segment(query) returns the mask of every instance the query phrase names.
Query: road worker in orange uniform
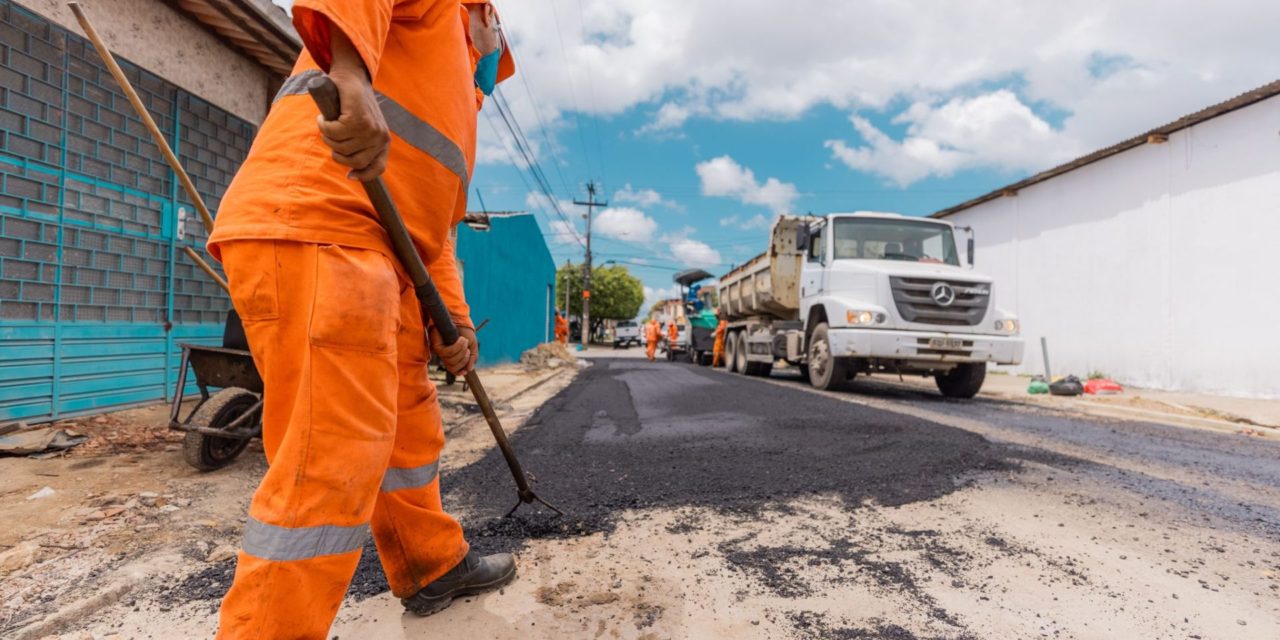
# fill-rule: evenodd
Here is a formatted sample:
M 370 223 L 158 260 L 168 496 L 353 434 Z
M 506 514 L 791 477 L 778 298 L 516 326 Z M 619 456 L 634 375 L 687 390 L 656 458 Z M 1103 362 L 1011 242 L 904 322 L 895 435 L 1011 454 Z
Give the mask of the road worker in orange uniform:
M 656 351 L 660 337 L 660 331 L 658 323 L 656 319 L 651 319 L 646 325 L 646 331 L 645 335 L 646 339 L 646 353 L 648 360 L 652 362 L 656 360 Z
M 567 345 L 569 333 L 569 323 L 559 311 L 557 311 L 555 321 L 555 338 L 557 343 Z
M 670 358 L 674 359 L 676 349 L 678 342 L 678 328 L 677 324 L 674 320 L 668 324 L 668 353 Z
M 436 389 L 427 377 L 428 347 L 457 376 L 473 370 L 478 356 L 476 337 L 458 273 L 451 231 L 464 215 L 475 154 L 477 110 L 494 84 L 515 72 L 492 6 L 455 0 L 295 0 L 292 20 L 306 48 L 277 96 L 247 158 L 222 201 L 208 250 L 223 263 L 265 390 L 262 439 L 270 466 L 252 501 L 234 581 L 222 605 L 218 638 L 326 638 L 371 530 L 391 589 L 410 611 L 424 616 L 444 608 L 456 597 L 499 587 L 515 576 L 515 561 L 509 554 L 481 557 L 471 552 L 459 524 L 442 508 L 438 473 L 444 438 Z M 359 182 L 382 176 L 463 338 L 447 348 L 434 328 L 426 328 L 413 290 Z M 326 71 L 341 95 L 341 118 L 325 122 L 306 90 L 307 81 Z
M 724 350 L 725 337 L 727 329 L 727 322 L 721 319 L 718 324 L 714 335 L 712 368 L 718 367 L 723 356 Z

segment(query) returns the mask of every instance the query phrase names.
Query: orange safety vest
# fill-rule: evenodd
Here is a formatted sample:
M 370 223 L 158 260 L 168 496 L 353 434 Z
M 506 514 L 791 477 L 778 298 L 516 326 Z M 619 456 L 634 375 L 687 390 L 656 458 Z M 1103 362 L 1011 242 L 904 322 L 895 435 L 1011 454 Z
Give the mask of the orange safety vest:
M 468 10 L 457 0 L 298 0 L 293 4 L 294 24 L 305 46 L 289 79 L 283 84 L 248 156 L 220 203 L 214 232 L 209 239 L 209 253 L 221 260 L 220 243 L 237 240 L 264 239 L 348 246 L 378 251 L 395 260 L 389 242 L 361 185 L 345 177 L 348 169 L 334 162 L 315 125 L 319 111 L 306 92 L 306 83 L 331 64 L 330 24 L 338 24 L 357 49 L 369 71 L 392 136 L 386 172 L 382 176 L 454 320 L 460 325 L 473 328 L 457 268 L 452 230 L 464 215 L 475 157 L 478 102 L 473 75 L 479 52 L 471 45 Z M 500 81 L 515 72 L 508 48 L 500 66 Z

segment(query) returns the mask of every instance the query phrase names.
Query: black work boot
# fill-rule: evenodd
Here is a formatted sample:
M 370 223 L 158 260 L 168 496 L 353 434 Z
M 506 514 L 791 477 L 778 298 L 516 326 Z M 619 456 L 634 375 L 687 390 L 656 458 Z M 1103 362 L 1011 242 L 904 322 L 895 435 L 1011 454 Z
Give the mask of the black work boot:
M 446 609 L 455 598 L 478 594 L 498 588 L 510 582 L 516 574 L 514 556 L 504 553 L 480 557 L 473 550 L 460 563 L 443 576 L 429 584 L 413 596 L 401 600 L 406 609 L 420 616 L 428 616 Z

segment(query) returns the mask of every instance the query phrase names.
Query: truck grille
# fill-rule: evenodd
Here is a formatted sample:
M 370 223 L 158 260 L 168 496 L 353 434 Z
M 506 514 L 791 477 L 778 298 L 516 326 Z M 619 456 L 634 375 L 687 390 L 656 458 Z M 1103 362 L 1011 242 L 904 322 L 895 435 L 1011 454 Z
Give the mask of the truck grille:
M 979 324 L 985 316 L 989 306 L 992 286 L 986 283 L 921 278 L 891 277 L 890 281 L 894 300 L 901 316 L 907 321 L 927 324 L 957 326 L 974 326 Z M 932 298 L 933 287 L 939 283 L 950 285 L 956 295 L 954 301 L 948 306 L 941 305 Z

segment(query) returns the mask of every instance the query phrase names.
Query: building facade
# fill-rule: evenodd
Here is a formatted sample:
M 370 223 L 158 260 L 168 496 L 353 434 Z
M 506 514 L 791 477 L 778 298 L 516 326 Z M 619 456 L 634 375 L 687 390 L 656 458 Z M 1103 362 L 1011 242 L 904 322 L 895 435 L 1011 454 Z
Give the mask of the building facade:
M 0 1 L 0 421 L 48 419 L 169 397 L 177 379 L 177 342 L 219 342 L 228 302 L 225 293 L 180 253 L 187 245 L 202 253 L 206 235 L 190 203 L 120 90 L 62 2 L 51 0 Z M 275 88 L 285 76 L 298 48 L 283 13 L 263 0 L 98 0 L 84 6 L 215 214 L 220 198 L 246 153 Z
M 555 264 L 535 219 L 530 215 L 483 216 L 483 223 L 458 225 L 457 251 L 466 295 L 475 324 L 486 323 L 478 335 L 481 346 L 481 365 L 491 365 L 517 361 L 524 351 L 551 339 L 555 309 L 554 291 L 556 279 Z
M 1280 399 L 1280 333 L 1275 329 L 1280 310 L 1276 245 L 1280 232 L 1280 83 L 1274 83 L 1081 159 L 934 215 L 977 230 L 977 268 L 995 277 L 995 303 L 1020 315 L 1029 344 L 1022 372 L 1043 371 L 1038 339 L 1046 336 L 1054 374 L 1101 372 L 1135 386 Z

